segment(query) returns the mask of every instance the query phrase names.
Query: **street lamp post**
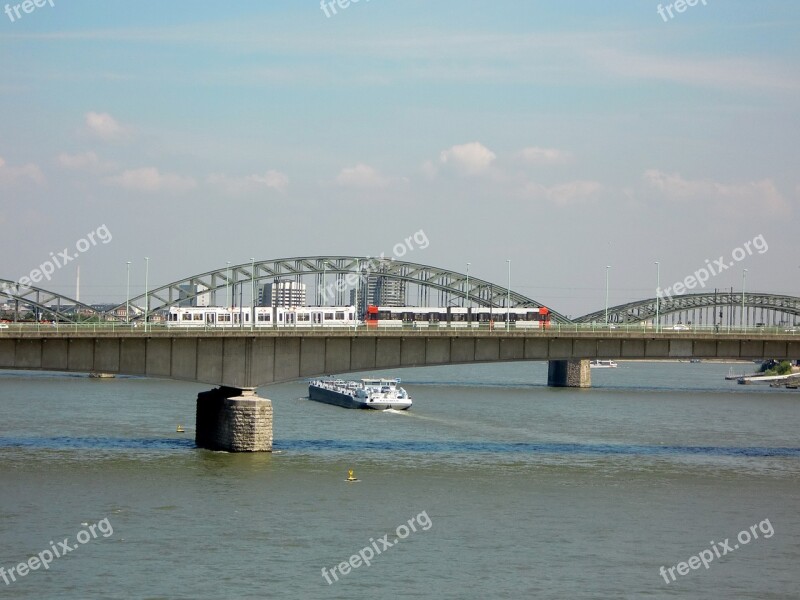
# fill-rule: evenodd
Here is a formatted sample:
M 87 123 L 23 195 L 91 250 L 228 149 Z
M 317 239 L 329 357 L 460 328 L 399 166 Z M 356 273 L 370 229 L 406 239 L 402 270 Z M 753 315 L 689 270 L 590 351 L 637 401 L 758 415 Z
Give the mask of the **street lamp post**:
M 507 294 L 506 326 L 506 330 L 509 331 L 510 329 L 510 295 L 511 273 L 511 260 L 507 258 L 508 271 Z
M 144 321 L 145 333 L 147 330 L 149 315 L 149 257 L 145 257 L 146 268 L 145 277 L 145 319 Z
M 656 299 L 656 313 L 655 330 L 657 334 L 659 330 L 659 321 L 660 299 L 660 262 L 656 260 L 655 264 L 657 267 L 657 276 Z
M 749 269 L 743 269 L 742 278 L 742 317 L 741 315 L 742 323 L 742 328 L 746 329 L 745 301 L 746 274 Z
M 230 282 L 231 276 L 230 261 L 226 261 L 227 270 L 226 289 L 226 308 L 230 308 L 231 304 L 230 299 L 231 301 L 230 294 Z
M 130 269 L 131 261 L 126 261 L 127 269 L 126 295 L 126 324 L 130 324 Z
M 605 306 L 605 323 L 608 327 L 608 316 L 609 294 L 609 275 L 610 265 L 606 265 L 606 283 Z
M 251 257 L 251 320 L 250 329 L 253 330 L 255 318 L 255 305 L 256 299 L 255 292 L 255 274 L 254 257 Z
M 360 259 L 357 259 L 357 267 L 356 272 L 358 276 L 357 280 L 355 284 L 355 296 L 356 328 L 357 326 L 360 311 L 359 310 L 359 290 L 361 278 Z
M 470 298 L 469 279 L 469 274 L 471 262 L 467 262 L 466 265 L 467 266 L 466 273 L 466 289 L 467 297 L 466 301 L 468 307 L 469 305 Z
M 326 306 L 327 300 L 326 278 L 327 264 L 324 260 L 323 262 L 323 270 L 322 287 L 323 289 L 322 306 Z

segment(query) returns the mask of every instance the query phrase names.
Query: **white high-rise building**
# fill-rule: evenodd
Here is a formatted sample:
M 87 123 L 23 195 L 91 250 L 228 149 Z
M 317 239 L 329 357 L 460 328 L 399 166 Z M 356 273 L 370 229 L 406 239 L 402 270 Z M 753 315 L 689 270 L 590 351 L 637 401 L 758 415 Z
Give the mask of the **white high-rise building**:
M 406 306 L 406 282 L 383 275 L 377 274 L 368 274 L 363 279 L 364 283 L 359 286 L 357 302 L 358 315 L 366 314 L 366 306 L 371 305 L 393 307 Z M 356 305 L 356 290 L 350 290 L 350 303 Z
M 260 288 L 258 296 L 258 305 L 288 308 L 306 306 L 306 285 L 300 282 L 285 280 L 279 280 L 272 283 L 266 284 Z

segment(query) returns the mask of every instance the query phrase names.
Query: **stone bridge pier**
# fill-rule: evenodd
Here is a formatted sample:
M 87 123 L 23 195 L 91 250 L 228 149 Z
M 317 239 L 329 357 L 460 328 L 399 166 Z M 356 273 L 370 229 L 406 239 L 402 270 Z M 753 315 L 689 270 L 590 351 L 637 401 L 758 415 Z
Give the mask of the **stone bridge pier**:
M 222 386 L 216 389 L 198 394 L 196 409 L 196 446 L 207 449 L 234 452 L 271 452 L 273 440 L 273 411 L 271 401 L 257 396 L 254 388 L 237 388 Z
M 587 388 L 591 387 L 591 380 L 590 361 L 587 359 L 579 359 L 577 360 L 552 360 L 548 361 L 548 386 L 555 387 L 568 387 Z

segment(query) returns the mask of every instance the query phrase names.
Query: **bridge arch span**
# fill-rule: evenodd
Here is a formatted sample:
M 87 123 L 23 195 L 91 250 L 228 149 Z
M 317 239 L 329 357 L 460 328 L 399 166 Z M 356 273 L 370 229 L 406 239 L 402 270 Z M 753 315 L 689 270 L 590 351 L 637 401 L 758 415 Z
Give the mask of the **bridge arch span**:
M 757 310 L 770 316 L 779 315 L 783 321 L 793 325 L 800 320 L 800 297 L 768 293 L 746 292 L 743 297 L 742 292 L 723 292 L 717 291 L 658 298 L 658 311 L 660 319 L 673 314 L 687 314 L 691 312 L 712 312 L 715 318 L 701 324 L 708 325 L 724 325 L 729 322 L 752 327 L 758 323 Z M 656 297 L 615 306 L 608 309 L 608 319 L 610 323 L 624 324 L 651 321 L 656 317 Z M 574 323 L 605 323 L 605 308 L 574 319 Z M 740 312 L 744 303 L 746 316 L 743 324 Z M 717 312 L 721 309 L 725 310 L 721 318 Z
M 418 296 L 429 305 L 440 306 L 454 305 L 458 302 L 469 302 L 474 305 L 497 308 L 504 307 L 509 295 L 512 307 L 543 307 L 542 303 L 512 290 L 508 294 L 505 286 L 450 270 L 411 262 L 373 257 L 341 256 L 312 256 L 263 260 L 227 266 L 162 285 L 129 301 L 141 306 L 148 304 L 150 312 L 166 309 L 182 299 L 189 300 L 205 294 L 212 294 L 215 305 L 236 304 L 237 288 L 241 297 L 249 297 L 255 285 L 280 279 L 314 278 L 314 295 L 309 298 L 313 301 L 322 298 L 322 292 L 329 293 L 333 285 L 327 280 L 330 275 L 336 283 L 351 278 L 350 289 L 358 279 L 359 273 L 375 275 L 402 282 L 417 288 Z M 569 323 L 570 318 L 550 309 L 551 318 L 556 322 Z M 186 286 L 199 291 L 186 294 Z M 431 293 L 439 293 L 439 299 L 430 299 Z M 124 308 L 125 304 L 119 304 L 114 311 Z M 225 303 L 221 303 L 218 295 L 225 297 Z

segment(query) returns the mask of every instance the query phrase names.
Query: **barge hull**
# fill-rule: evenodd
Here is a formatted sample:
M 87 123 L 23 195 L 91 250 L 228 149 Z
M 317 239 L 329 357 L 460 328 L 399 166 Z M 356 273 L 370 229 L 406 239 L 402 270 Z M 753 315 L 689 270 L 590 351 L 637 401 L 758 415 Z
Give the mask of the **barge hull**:
M 309 386 L 309 398 L 312 400 L 341 407 L 357 409 L 368 408 L 368 405 L 353 398 L 352 396 L 334 391 L 318 388 L 313 386 Z

